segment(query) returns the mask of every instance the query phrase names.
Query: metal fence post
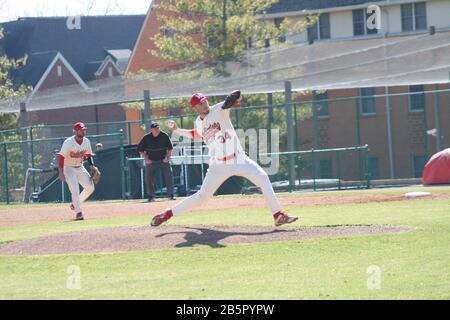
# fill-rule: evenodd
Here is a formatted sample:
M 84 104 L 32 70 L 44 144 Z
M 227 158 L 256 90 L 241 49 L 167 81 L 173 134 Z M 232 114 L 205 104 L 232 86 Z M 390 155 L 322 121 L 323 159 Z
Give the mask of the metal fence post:
M 301 137 L 299 129 L 299 123 L 302 119 L 298 119 L 297 108 L 300 107 L 301 109 L 301 103 L 300 105 L 294 104 L 294 118 L 295 138 L 295 150 L 298 151 L 300 150 L 301 141 Z M 295 163 L 297 167 L 297 169 L 296 174 L 299 181 L 299 185 L 300 187 L 301 179 L 301 158 L 302 157 L 299 156 L 295 157 Z
M 126 199 L 125 198 L 125 175 L 124 156 L 124 137 L 123 130 L 120 130 L 120 162 L 121 178 L 121 182 L 122 200 Z
M 126 170 L 126 175 L 127 189 L 127 193 L 128 199 L 131 199 L 131 161 L 130 161 L 127 156 L 126 161 L 127 165 L 125 166 L 123 170 Z
M 395 177 L 394 151 L 393 147 L 392 128 L 392 122 L 391 117 L 392 119 L 391 110 L 391 100 L 389 94 L 389 87 L 386 86 L 385 89 L 386 98 L 385 96 L 386 110 L 387 129 L 388 149 L 389 161 L 390 175 L 390 179 L 394 179 Z
M 287 151 L 290 152 L 294 151 L 293 128 L 292 124 L 293 120 L 292 107 L 292 89 L 291 82 L 287 81 L 285 83 L 285 100 L 287 132 Z M 288 160 L 289 166 L 288 172 L 289 176 L 289 190 L 290 192 L 295 189 L 295 163 L 293 153 L 288 155 L 289 162 Z
M 151 128 L 150 129 L 151 124 L 151 120 L 150 101 L 150 91 L 148 90 L 144 90 L 144 121 L 146 132 L 150 132 Z
M 426 161 L 428 161 L 429 152 L 428 135 L 428 122 L 426 96 L 424 92 L 424 108 L 423 113 L 424 131 L 424 153 Z
M 341 166 L 340 155 L 340 151 L 338 151 L 336 152 L 337 160 L 337 168 L 338 184 L 338 190 L 341 190 Z
M 367 182 L 367 189 L 370 189 L 371 175 L 369 165 L 369 147 L 366 143 L 365 148 L 365 162 Z
M 439 153 L 442 149 L 442 143 L 441 132 L 442 134 L 441 127 L 440 118 L 441 113 L 440 106 L 440 94 L 437 92 L 434 93 L 434 109 L 436 129 L 437 133 L 436 140 L 436 149 Z M 435 91 L 439 90 L 439 86 L 435 84 Z
M 5 197 L 6 203 L 9 204 L 9 192 L 8 173 L 8 165 L 7 148 L 7 144 L 5 143 L 3 144 L 4 162 L 4 169 L 3 167 L 4 175 L 4 181 Z
M 273 121 L 273 95 L 272 93 L 268 93 L 267 97 L 268 99 L 268 127 L 268 142 L 269 140 L 268 150 L 272 150 L 271 139 L 272 136 L 271 133 Z
M 298 105 L 296 104 L 293 105 L 294 113 L 294 122 L 295 136 L 294 134 L 295 142 L 295 148 L 296 150 L 300 150 L 300 135 L 298 129 L 298 121 L 297 109 Z
M 360 121 L 360 117 L 362 106 L 362 97 L 361 88 L 360 91 L 360 95 L 358 99 L 357 97 L 356 104 L 356 118 L 357 142 L 357 146 L 361 146 L 361 132 Z M 361 158 L 362 158 L 361 150 L 359 148 L 358 150 L 358 161 L 360 168 L 360 179 L 363 179 L 362 172 L 361 164 L 362 162 Z
M 131 144 L 132 144 L 131 139 L 132 141 L 131 136 L 132 138 L 131 129 L 131 122 L 128 121 L 127 123 L 127 127 L 128 139 L 127 138 L 128 142 L 126 143 Z
M 30 138 L 30 144 L 31 160 L 31 164 L 32 168 L 35 168 L 34 155 L 33 135 L 33 127 L 30 127 L 30 132 L 29 130 L 30 135 L 29 140 Z M 33 175 L 32 179 L 33 185 L 33 192 L 36 192 L 36 178 L 34 174 Z
M 313 180 L 313 190 L 316 191 L 316 163 L 315 158 L 314 147 L 311 151 L 312 155 L 312 164 Z
M 25 177 L 29 164 L 29 152 L 27 140 L 28 115 L 27 112 L 26 104 L 22 102 L 21 104 L 20 102 L 20 125 L 21 129 L 22 147 L 22 159 L 23 173 Z

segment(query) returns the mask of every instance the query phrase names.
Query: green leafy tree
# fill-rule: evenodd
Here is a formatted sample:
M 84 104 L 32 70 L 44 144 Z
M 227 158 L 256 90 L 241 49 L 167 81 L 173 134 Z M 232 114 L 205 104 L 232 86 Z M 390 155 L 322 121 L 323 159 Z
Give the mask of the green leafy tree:
M 271 19 L 263 19 L 266 10 L 280 0 L 164 0 L 161 4 L 162 9 L 173 14 L 160 16 L 161 31 L 153 38 L 158 49 L 151 52 L 162 59 L 189 63 L 202 62 L 207 62 L 220 69 L 224 62 L 235 58 L 241 55 L 250 47 L 263 47 L 269 38 L 271 45 L 277 45 L 280 41 L 282 36 L 298 32 L 316 21 L 316 16 L 309 19 L 296 21 L 287 18 L 276 25 Z
M 10 78 L 11 71 L 23 67 L 26 62 L 26 57 L 17 60 L 9 59 L 5 54 L 0 54 L 0 103 L 11 103 L 24 96 L 31 89 L 25 86 L 14 87 L 12 80 Z M 0 132 L 0 166 L 2 174 L 0 174 L 0 199 L 5 199 L 5 185 L 6 179 L 4 170 L 5 162 L 5 148 L 1 143 L 5 141 L 16 141 L 21 140 L 20 130 L 13 130 L 19 128 L 18 121 L 18 113 L 0 113 L 0 130 L 8 130 Z M 19 187 L 23 185 L 22 150 L 21 143 L 17 144 L 6 144 L 8 174 L 9 190 Z M 0 42 L 3 37 L 3 33 L 0 28 Z
M 0 55 L 0 102 L 12 101 L 17 98 L 22 97 L 28 92 L 29 88 L 23 85 L 17 88 L 15 88 L 9 76 L 11 71 L 20 68 L 24 66 L 26 62 L 26 57 L 21 58 L 16 60 L 10 59 L 5 55 Z M 10 129 L 17 126 L 17 114 L 13 113 L 0 113 L 0 130 Z M 0 42 L 3 37 L 3 32 L 0 28 Z

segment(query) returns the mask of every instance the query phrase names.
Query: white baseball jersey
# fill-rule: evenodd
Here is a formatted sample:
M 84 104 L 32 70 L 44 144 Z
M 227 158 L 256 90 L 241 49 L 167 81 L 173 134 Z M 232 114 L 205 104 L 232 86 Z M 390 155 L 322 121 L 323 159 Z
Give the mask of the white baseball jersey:
M 179 215 L 196 207 L 202 206 L 208 198 L 212 197 L 214 193 L 220 186 L 224 182 L 231 176 L 241 176 L 246 178 L 261 189 L 268 205 L 270 207 L 273 214 L 281 211 L 281 207 L 272 187 L 269 177 L 263 169 L 254 161 L 245 154 L 230 119 L 230 109 L 222 110 L 222 102 L 211 107 L 210 111 L 203 120 L 199 116 L 195 122 L 195 131 L 202 136 L 208 147 L 210 158 L 211 156 L 209 167 L 200 190 L 193 195 L 185 199 L 174 207 L 172 211 L 174 215 Z
M 195 129 L 203 138 L 208 148 L 209 156 L 213 159 L 223 159 L 234 155 L 243 151 L 241 144 L 232 124 L 230 118 L 230 109 L 222 109 L 223 102 L 222 102 L 211 107 L 210 111 L 203 120 L 198 116 L 195 122 Z
M 84 157 L 93 155 L 90 140 L 84 137 L 81 145 L 77 143 L 74 136 L 70 137 L 65 140 L 59 153 L 61 155 L 64 157 L 64 165 L 71 167 L 77 167 L 82 166 Z

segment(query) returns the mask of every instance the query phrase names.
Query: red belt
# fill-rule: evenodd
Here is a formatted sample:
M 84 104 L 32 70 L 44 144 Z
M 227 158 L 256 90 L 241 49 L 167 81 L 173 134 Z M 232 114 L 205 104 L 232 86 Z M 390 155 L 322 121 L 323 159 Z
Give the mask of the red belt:
M 223 158 L 219 158 L 216 160 L 222 161 L 226 161 L 234 158 L 235 156 L 236 158 L 236 153 L 234 153 L 230 155 Z

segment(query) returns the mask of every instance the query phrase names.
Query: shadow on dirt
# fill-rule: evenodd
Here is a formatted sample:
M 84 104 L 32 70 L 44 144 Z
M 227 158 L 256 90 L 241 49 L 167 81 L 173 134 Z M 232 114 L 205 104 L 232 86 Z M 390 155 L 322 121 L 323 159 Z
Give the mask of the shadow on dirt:
M 177 247 L 192 247 L 196 245 L 204 245 L 208 246 L 212 248 L 219 248 L 226 247 L 226 245 L 220 244 L 220 241 L 229 237 L 236 236 L 248 238 L 271 234 L 295 232 L 294 230 L 291 231 L 286 229 L 280 230 L 275 229 L 271 231 L 259 232 L 229 232 L 210 229 L 197 227 L 186 227 L 186 229 L 190 229 L 194 231 L 173 232 L 163 233 L 155 236 L 158 238 L 163 237 L 167 235 L 180 234 L 184 234 L 184 242 L 179 243 L 174 246 Z

